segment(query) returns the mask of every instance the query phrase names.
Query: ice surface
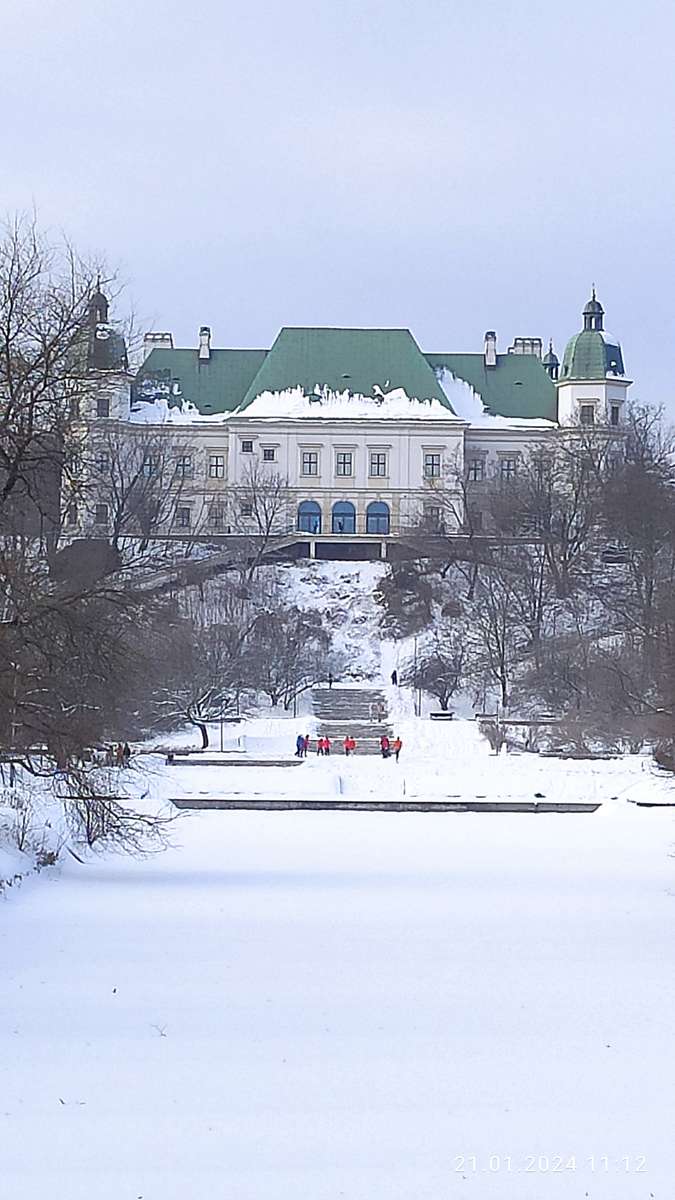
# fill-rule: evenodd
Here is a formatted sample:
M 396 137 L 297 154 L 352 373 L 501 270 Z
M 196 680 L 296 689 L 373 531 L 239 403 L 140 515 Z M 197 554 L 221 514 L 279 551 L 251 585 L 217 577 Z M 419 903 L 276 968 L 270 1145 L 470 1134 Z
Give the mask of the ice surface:
M 603 800 L 596 815 L 197 812 L 177 823 L 173 849 L 149 860 L 98 857 L 81 866 L 69 858 L 12 894 L 0 909 L 0 1118 L 2 1195 L 23 1200 L 183 1200 L 191 1196 L 228 1200 L 431 1200 L 464 1195 L 483 1200 L 644 1200 L 671 1196 L 675 963 L 672 952 L 675 903 L 672 809 L 638 809 L 630 798 L 673 798 L 673 786 L 652 774 L 648 758 L 636 756 L 605 763 L 562 762 L 530 756 L 495 758 L 469 721 L 439 726 L 411 717 L 406 689 L 390 689 L 395 727 L 405 742 L 401 762 L 334 758 L 287 769 L 167 767 L 159 754 L 136 761 L 130 785 L 155 808 L 180 791 L 246 790 L 314 796 L 332 795 L 340 779 L 350 795 L 448 794 L 529 795 Z M 243 728 L 258 751 L 288 752 L 306 719 L 269 715 Z

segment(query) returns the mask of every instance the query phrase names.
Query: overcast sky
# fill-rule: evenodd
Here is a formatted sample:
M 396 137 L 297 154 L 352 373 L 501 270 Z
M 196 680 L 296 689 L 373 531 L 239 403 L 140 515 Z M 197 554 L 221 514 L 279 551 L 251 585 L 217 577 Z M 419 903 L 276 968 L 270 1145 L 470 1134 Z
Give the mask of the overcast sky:
M 580 325 L 580 312 L 595 280 L 609 329 L 620 338 L 636 398 L 672 404 L 675 333 L 673 310 L 675 7 L 670 0 L 347 0 L 262 3 L 258 0 L 116 0 L 4 0 L 1 48 L 0 199 L 5 210 L 36 206 L 42 223 L 64 228 L 84 251 L 102 251 L 123 270 L 135 307 L 147 325 L 173 331 L 179 344 L 195 344 L 199 324 L 211 324 L 215 345 L 268 346 L 283 324 L 407 326 L 425 350 L 480 350 L 485 329 L 496 328 L 501 350 L 517 335 L 553 336 L 558 353 Z

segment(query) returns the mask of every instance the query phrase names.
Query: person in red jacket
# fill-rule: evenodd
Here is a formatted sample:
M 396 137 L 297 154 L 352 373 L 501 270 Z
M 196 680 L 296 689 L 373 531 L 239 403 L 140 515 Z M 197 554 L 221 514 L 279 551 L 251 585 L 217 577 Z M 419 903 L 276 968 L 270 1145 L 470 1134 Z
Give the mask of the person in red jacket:
M 323 752 L 325 756 L 330 756 L 331 746 L 331 742 L 327 735 L 323 739 Z
M 355 751 L 356 747 L 356 743 L 354 739 L 351 735 L 346 735 L 343 744 L 344 751 L 346 756 L 348 756 Z
M 325 744 L 325 740 L 323 736 L 319 736 L 317 740 L 317 751 L 316 749 L 317 756 L 323 756 L 324 752 Z
M 389 757 L 390 753 L 390 742 L 388 736 L 384 733 L 380 739 L 380 745 L 382 757 L 384 759 Z

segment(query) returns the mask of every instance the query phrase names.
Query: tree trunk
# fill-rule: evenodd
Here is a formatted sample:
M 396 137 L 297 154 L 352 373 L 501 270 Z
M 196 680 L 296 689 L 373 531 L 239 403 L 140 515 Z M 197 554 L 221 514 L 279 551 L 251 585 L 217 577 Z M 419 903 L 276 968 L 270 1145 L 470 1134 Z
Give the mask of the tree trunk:
M 202 739 L 202 750 L 207 749 L 209 744 L 208 731 L 206 724 L 202 722 L 195 722 L 200 731 Z

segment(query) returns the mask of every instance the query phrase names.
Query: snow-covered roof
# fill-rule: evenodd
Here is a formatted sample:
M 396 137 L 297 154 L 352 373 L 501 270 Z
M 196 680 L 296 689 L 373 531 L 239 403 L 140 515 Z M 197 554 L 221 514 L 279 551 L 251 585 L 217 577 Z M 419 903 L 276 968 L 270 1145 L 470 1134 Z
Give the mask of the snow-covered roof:
M 504 429 L 511 428 L 553 428 L 556 423 L 542 418 L 522 418 L 495 416 L 488 411 L 480 395 L 463 380 L 456 376 L 446 368 L 441 368 L 437 373 L 438 380 L 456 415 L 474 427 L 487 427 Z

